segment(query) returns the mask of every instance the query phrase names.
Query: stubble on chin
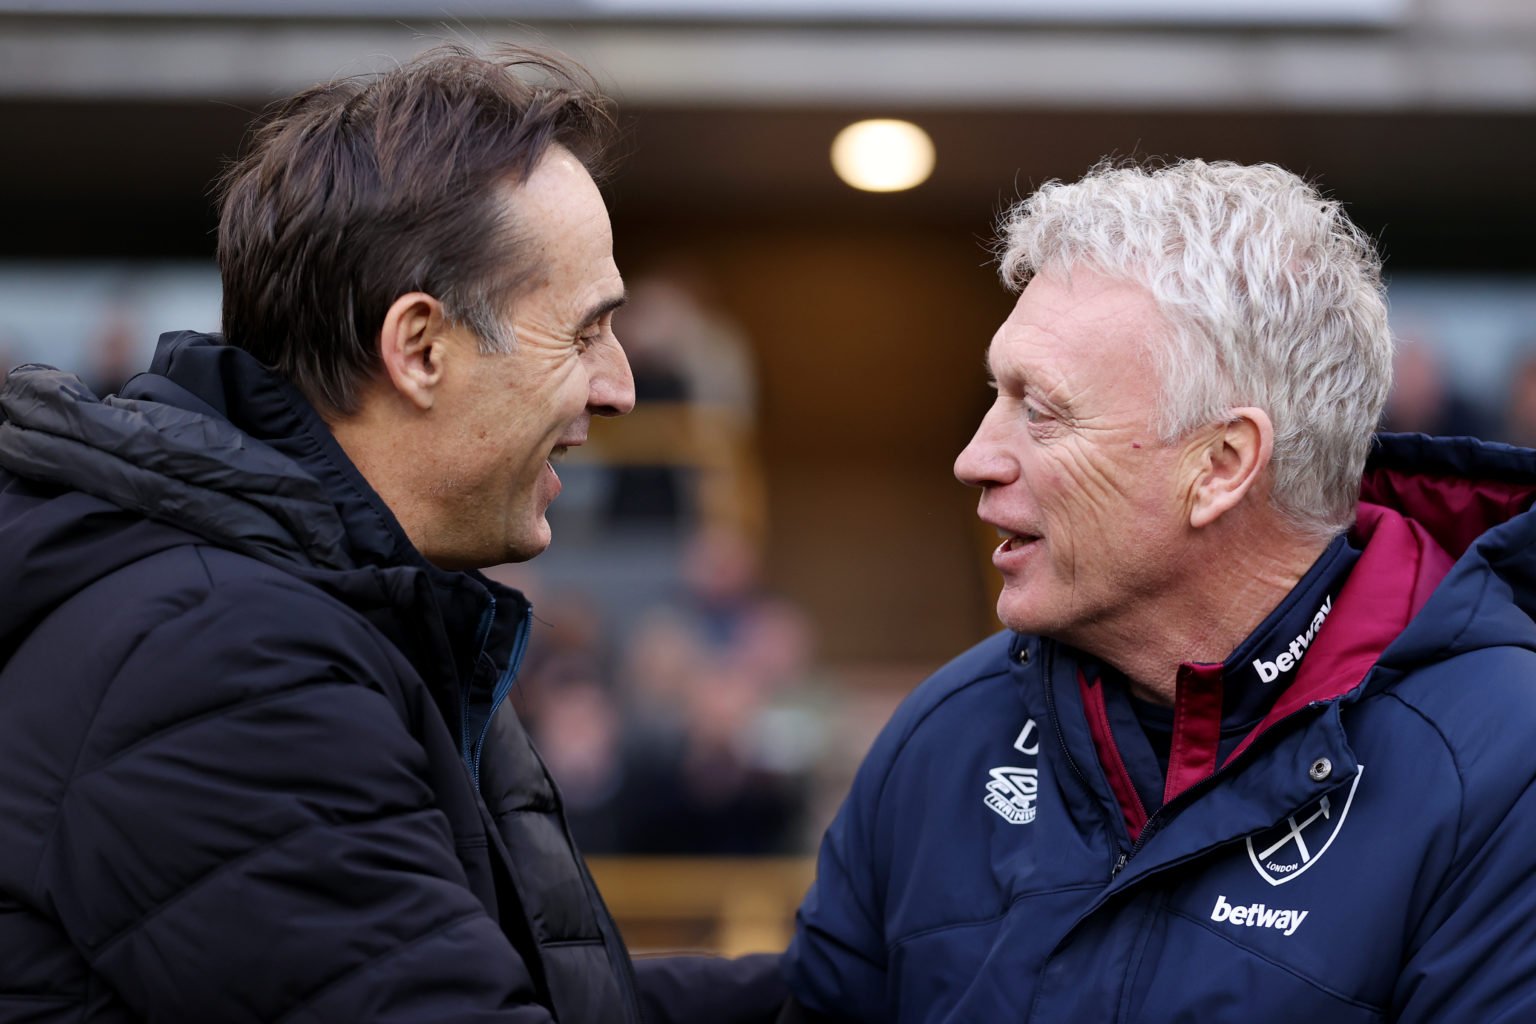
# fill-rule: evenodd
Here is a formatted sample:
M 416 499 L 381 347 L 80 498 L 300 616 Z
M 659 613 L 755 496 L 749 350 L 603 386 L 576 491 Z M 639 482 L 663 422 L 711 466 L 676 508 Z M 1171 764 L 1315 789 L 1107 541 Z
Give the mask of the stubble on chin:
M 462 489 L 461 481 L 454 475 L 432 477 L 428 487 L 428 494 L 435 499 L 447 498 L 460 493 Z

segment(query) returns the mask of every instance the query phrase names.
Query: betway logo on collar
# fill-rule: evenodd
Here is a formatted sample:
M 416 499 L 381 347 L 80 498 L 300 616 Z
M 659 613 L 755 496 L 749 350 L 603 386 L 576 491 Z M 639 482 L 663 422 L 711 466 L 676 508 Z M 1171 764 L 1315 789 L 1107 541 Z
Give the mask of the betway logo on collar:
M 1211 913 L 1211 920 L 1220 923 L 1228 923 L 1239 926 L 1271 928 L 1282 932 L 1286 937 L 1295 933 L 1310 911 L 1287 909 L 1283 910 L 1273 909 L 1262 903 L 1235 906 L 1229 903 L 1223 894 L 1218 894 L 1216 903 Z
M 1256 659 L 1251 663 L 1262 683 L 1271 683 L 1297 666 L 1331 611 L 1333 595 L 1329 595 L 1315 614 L 1305 632 L 1298 635 L 1289 643 L 1288 647 L 1276 655 L 1273 660 Z

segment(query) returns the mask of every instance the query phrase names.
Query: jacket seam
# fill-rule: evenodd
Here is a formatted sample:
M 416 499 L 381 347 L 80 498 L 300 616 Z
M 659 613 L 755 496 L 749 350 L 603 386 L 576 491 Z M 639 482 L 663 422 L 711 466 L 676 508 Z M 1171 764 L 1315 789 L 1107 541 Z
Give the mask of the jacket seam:
M 352 685 L 337 681 L 319 680 L 210 709 L 192 718 L 180 720 L 147 736 L 141 736 L 130 745 L 83 774 L 79 773 L 79 765 L 91 740 L 96 724 L 106 705 L 109 692 L 125 666 L 152 636 L 177 623 L 196 608 L 202 607 L 202 601 L 196 600 L 156 623 L 133 640 L 102 691 L 81 734 L 81 741 L 72 759 L 66 779 L 55 804 L 54 821 L 44 842 L 29 886 L 35 897 L 39 890 L 38 881 L 45 867 L 63 817 L 63 807 L 71 789 L 77 781 L 112 763 L 143 745 L 183 726 L 195 724 L 208 717 L 268 698 L 273 698 L 318 685 Z M 214 589 L 214 579 L 205 559 L 202 544 L 189 544 L 166 550 L 190 549 L 204 575 L 206 586 L 204 597 Z M 148 558 L 135 561 L 92 583 L 93 587 L 119 572 L 140 568 L 148 561 L 165 553 L 158 552 Z M 291 587 L 273 581 L 270 585 L 300 593 L 312 593 L 305 588 Z
M 1492 572 L 1479 575 L 1479 587 L 1475 598 L 1467 603 L 1468 610 L 1461 627 L 1451 639 L 1443 648 L 1453 648 L 1458 644 L 1477 618 L 1478 612 L 1484 603 L 1484 599 L 1492 582 Z
M 186 730 L 252 707 L 297 696 L 307 695 L 309 691 L 324 688 L 359 688 L 367 692 L 374 692 L 357 684 L 339 680 L 319 679 L 294 684 L 276 692 L 263 693 L 219 705 L 187 718 L 182 718 L 135 740 L 106 759 L 77 774 L 72 772 L 59 801 L 61 807 L 68 795 L 69 789 L 78 782 L 114 765 L 122 759 L 138 752 L 143 748 Z
M 29 886 L 35 898 L 39 890 L 38 881 L 42 873 L 63 819 L 63 805 L 76 778 L 80 762 L 89 744 L 97 722 L 107 702 L 107 694 L 122 668 L 148 639 L 162 628 L 181 619 L 199 604 L 195 603 L 179 610 L 177 614 L 158 623 L 135 638 L 102 691 L 81 734 L 80 742 L 71 760 L 66 779 L 54 807 L 54 819 L 40 852 Z M 117 571 L 141 565 L 149 559 L 142 559 Z M 110 577 L 113 573 L 92 583 L 92 587 Z M 206 575 L 208 567 L 198 560 Z
M 1248 955 L 1262 961 L 1313 988 L 1333 998 L 1352 1006 L 1380 1015 L 1387 1014 L 1387 1008 L 1352 997 L 1336 990 L 1332 987 L 1306 975 L 1294 968 L 1278 961 L 1250 947 L 1238 943 L 1229 936 L 1212 927 L 1205 921 L 1180 910 L 1169 910 L 1169 915 L 1183 920 L 1198 927 Z
M 1452 745 L 1437 723 L 1416 706 L 1407 700 L 1394 690 L 1387 690 L 1380 695 L 1398 703 L 1423 722 L 1435 735 L 1441 743 L 1457 774 L 1457 829 L 1451 864 L 1456 865 L 1461 864 L 1462 846 L 1466 831 L 1465 825 L 1466 815 L 1466 782 L 1465 775 Z
M 326 980 L 290 1007 L 274 1020 L 273 1024 L 283 1024 L 307 1008 L 333 988 L 349 978 L 361 972 L 372 969 L 378 965 L 464 924 L 482 917 L 484 912 L 478 910 L 457 917 L 433 929 L 353 966 L 339 974 Z
M 904 732 L 881 779 L 879 787 L 875 794 L 876 826 L 881 809 L 884 805 L 884 795 L 894 769 L 905 753 L 911 740 L 926 721 L 950 700 L 969 688 L 994 679 L 1007 677 L 1010 671 L 1006 667 L 1000 670 L 994 670 L 982 675 L 973 677 L 945 694 L 915 720 Z
M 11 1002 L 22 1003 L 45 1003 L 64 1002 L 72 1004 L 81 997 L 79 992 L 73 992 L 40 993 L 34 992 L 2 992 L 0 996 L 0 1004 Z
M 81 1002 L 81 1011 L 79 1019 L 80 1024 L 84 1024 L 88 1021 L 90 1014 L 90 1008 L 93 1003 L 93 992 L 101 982 L 93 969 L 86 972 L 85 987 L 85 995 Z
M 603 937 L 599 935 L 595 937 L 552 940 L 547 940 L 539 943 L 540 948 L 589 947 L 606 947 Z
M 890 760 L 889 768 L 894 769 L 904 754 L 910 741 L 927 720 L 949 701 L 971 687 L 999 678 L 1006 678 L 1010 671 L 1006 667 L 970 679 L 947 693 L 926 710 L 907 728 Z M 891 772 L 887 771 L 881 781 L 881 785 L 876 795 L 876 807 L 883 806 L 885 789 L 889 782 Z
M 1167 905 L 1167 893 L 1158 893 L 1157 902 L 1144 910 L 1139 930 L 1140 934 L 1134 944 L 1134 951 L 1128 960 L 1126 970 L 1122 979 L 1116 1019 L 1122 1022 L 1129 1020 L 1130 1005 L 1135 979 L 1139 974 L 1151 940 L 1157 915 Z
M 320 830 L 343 830 L 354 826 L 372 824 L 387 818 L 405 817 L 429 813 L 434 809 L 429 805 L 383 815 L 339 821 L 317 821 L 307 822 L 244 851 L 237 856 L 220 862 L 180 887 L 166 898 L 94 945 L 92 960 L 94 970 L 94 962 L 109 955 L 113 947 L 137 929 L 141 929 L 209 882 L 267 852 L 295 838 Z
M 871 816 L 871 831 L 877 832 L 884 808 L 884 796 L 896 766 L 906 751 L 909 743 L 926 721 L 950 700 L 969 688 L 994 679 L 1007 678 L 1010 670 L 1006 663 L 1004 667 L 973 676 L 943 695 L 905 729 L 881 777 L 879 786 L 874 795 L 873 810 Z M 875 923 L 884 919 L 883 902 L 879 913 L 871 915 L 855 891 L 854 898 L 871 922 Z M 846 877 L 850 874 L 842 857 L 833 849 L 833 854 Z M 887 954 L 896 944 L 886 938 L 884 942 Z M 831 848 L 832 844 L 825 842 L 824 847 Z
M 982 926 L 999 922 L 1006 918 L 1018 904 L 1029 899 L 1063 893 L 1083 891 L 1099 891 L 1104 887 L 1096 883 L 1084 883 L 1034 891 L 1017 895 L 1009 901 L 1001 911 L 987 917 L 961 921 L 952 921 L 915 930 L 890 941 L 889 948 L 893 949 L 912 941 L 945 931 Z

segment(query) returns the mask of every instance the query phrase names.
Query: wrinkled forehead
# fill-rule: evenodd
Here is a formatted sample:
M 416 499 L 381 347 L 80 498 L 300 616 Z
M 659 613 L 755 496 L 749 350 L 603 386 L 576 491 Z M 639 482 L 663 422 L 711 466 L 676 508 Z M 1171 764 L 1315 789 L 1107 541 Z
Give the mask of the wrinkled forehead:
M 997 375 L 1017 364 L 1073 363 L 1083 361 L 1150 366 L 1152 352 L 1169 341 L 1173 328 L 1149 290 L 1141 284 L 1081 267 L 1070 273 L 1050 269 L 1035 276 L 1020 294 L 1012 311 L 994 335 L 988 351 L 988 366 Z

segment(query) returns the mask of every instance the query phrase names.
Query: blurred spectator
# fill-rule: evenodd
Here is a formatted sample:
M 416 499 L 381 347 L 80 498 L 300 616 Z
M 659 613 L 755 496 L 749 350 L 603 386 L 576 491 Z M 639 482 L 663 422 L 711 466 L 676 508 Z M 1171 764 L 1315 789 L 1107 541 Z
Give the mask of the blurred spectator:
M 756 454 L 757 384 L 750 347 L 734 322 L 707 302 L 704 278 L 683 268 L 639 276 L 630 284 L 628 301 L 615 325 L 628 353 L 636 379 L 637 413 L 626 425 L 621 449 L 609 445 L 604 452 L 614 464 L 606 514 L 611 526 L 685 528 L 721 523 L 759 539 L 763 531 L 763 489 Z
M 662 444 L 646 457 L 612 467 L 605 517 L 610 525 L 679 529 L 691 523 L 695 503 L 688 492 L 691 485 L 691 468 L 676 458 L 678 446 Z M 668 330 L 650 331 L 652 293 L 643 286 L 631 289 L 628 307 L 619 313 L 618 325 L 634 378 L 637 407 L 642 410 L 643 418 L 684 414 L 693 394 Z
M 627 847 L 627 816 L 620 813 L 625 774 L 621 758 L 620 710 L 609 691 L 595 679 L 579 679 L 552 686 L 543 696 L 539 708 L 535 738 L 544 761 L 562 791 L 567 820 L 580 848 L 593 853 L 621 851 Z
M 817 715 L 797 716 L 795 706 L 811 683 L 812 637 L 807 619 L 797 608 L 763 591 L 756 550 L 744 536 L 720 526 L 701 531 L 690 544 L 684 560 L 684 591 L 673 604 L 640 621 L 627 663 L 654 702 L 653 714 L 632 716 L 648 730 L 634 735 L 632 769 L 637 789 L 629 801 L 654 827 L 630 837 L 636 851 L 682 853 L 782 853 L 798 847 L 808 779 L 819 753 Z M 658 679 L 657 660 L 670 660 L 671 679 Z M 666 640 L 665 654 L 651 636 L 654 631 Z M 786 717 L 798 727 L 785 730 Z
M 1536 349 L 1529 352 L 1517 362 L 1511 373 L 1503 428 L 1498 439 L 1512 444 L 1529 447 L 1536 447 Z
M 25 361 L 21 353 L 23 347 L 12 337 L 0 332 L 0 376 L 8 373 L 11 369 Z
M 573 831 L 584 850 L 662 854 L 759 854 L 804 852 L 812 842 L 805 826 L 809 786 L 825 748 L 827 695 L 812 675 L 813 640 L 808 619 L 799 609 L 762 589 L 756 552 L 745 537 L 719 527 L 701 532 L 687 544 L 681 593 L 644 611 L 628 631 L 615 672 L 606 654 L 613 632 L 589 602 L 567 598 L 537 598 L 546 629 L 518 685 L 519 710 L 565 796 Z
M 766 854 L 809 851 L 823 818 L 810 825 L 810 796 L 834 727 L 826 712 L 837 703 L 814 678 L 814 637 L 806 614 L 765 590 L 760 577 L 764 498 L 756 457 L 756 382 L 750 351 L 739 330 L 708 303 L 702 278 L 676 269 L 633 278 L 616 326 L 634 370 L 638 402 L 623 431 L 610 434 L 595 424 L 591 444 L 574 458 L 595 465 L 607 478 L 601 528 L 581 557 L 602 562 L 604 586 L 583 597 L 546 594 L 524 566 L 495 569 L 530 595 L 543 624 L 516 688 L 519 711 L 565 797 L 572 829 L 584 851 L 647 854 Z M 568 592 L 578 589 L 585 574 L 573 573 L 561 582 Z M 638 577 L 623 566 L 649 567 Z
M 114 303 L 107 311 L 99 331 L 90 343 L 88 369 L 80 376 L 98 398 L 117 393 L 132 375 L 148 368 L 136 316 L 125 303 Z
M 1452 388 L 1436 353 L 1430 345 L 1412 338 L 1404 338 L 1398 343 L 1394 358 L 1394 381 L 1384 414 L 1383 429 L 1395 432 L 1418 432 L 1438 436 L 1464 436 L 1487 437 L 1491 423 Z

